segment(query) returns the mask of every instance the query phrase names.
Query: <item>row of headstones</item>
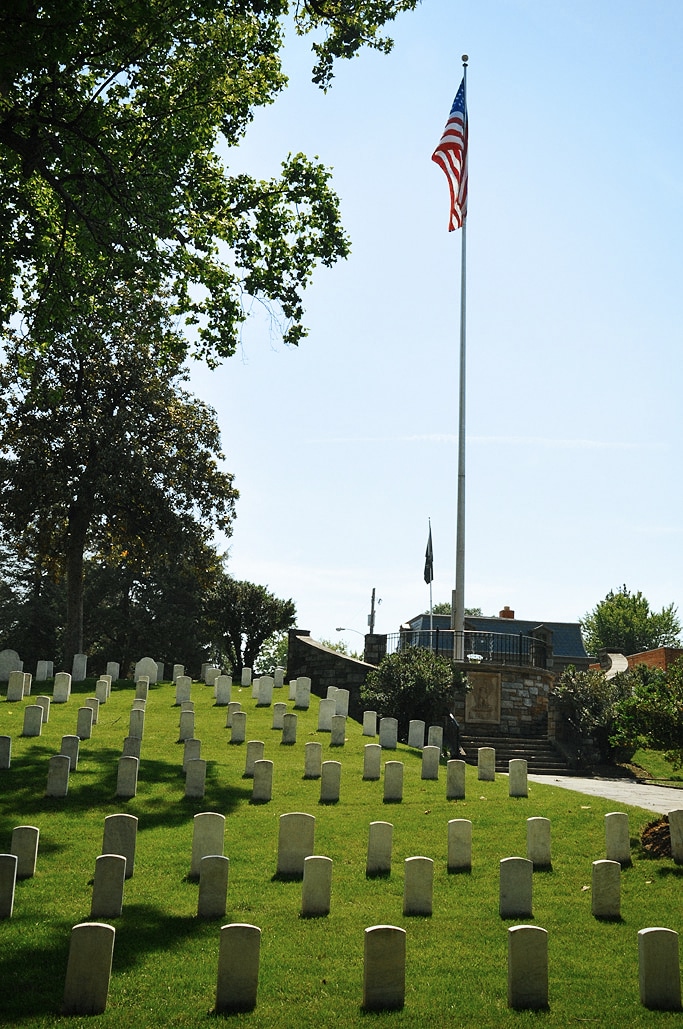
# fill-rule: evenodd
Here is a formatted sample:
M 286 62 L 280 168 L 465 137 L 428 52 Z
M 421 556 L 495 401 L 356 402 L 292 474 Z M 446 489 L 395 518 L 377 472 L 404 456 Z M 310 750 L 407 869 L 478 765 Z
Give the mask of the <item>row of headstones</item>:
M 104 923 L 86 922 L 72 927 L 63 1001 L 63 1013 L 71 1015 L 102 1014 L 106 1008 L 114 952 L 115 928 Z M 231 923 L 220 928 L 215 1008 L 216 1013 L 251 1011 L 256 1007 L 259 975 L 261 928 L 247 923 Z M 367 1011 L 396 1010 L 403 1008 L 405 1001 L 407 931 L 399 926 L 378 925 L 364 929 L 363 983 L 362 1006 Z M 542 1010 L 549 1006 L 548 931 L 538 926 L 520 925 L 508 928 L 507 1005 L 514 1009 Z M 639 982 L 640 1001 L 646 1008 L 657 1010 L 681 1010 L 678 934 L 672 930 L 652 926 L 638 932 Z
M 23 673 L 23 662 L 16 651 L 5 649 L 0 652 L 0 682 L 5 681 L 9 682 L 13 673 Z M 87 654 L 75 654 L 73 660 L 71 673 L 56 673 L 59 674 L 69 674 L 76 681 L 83 681 L 87 674 Z M 41 682 L 56 678 L 54 671 L 54 662 L 50 660 L 39 660 L 36 667 L 35 680 Z M 107 667 L 107 674 L 116 681 L 119 677 L 120 665 L 115 662 L 108 662 Z

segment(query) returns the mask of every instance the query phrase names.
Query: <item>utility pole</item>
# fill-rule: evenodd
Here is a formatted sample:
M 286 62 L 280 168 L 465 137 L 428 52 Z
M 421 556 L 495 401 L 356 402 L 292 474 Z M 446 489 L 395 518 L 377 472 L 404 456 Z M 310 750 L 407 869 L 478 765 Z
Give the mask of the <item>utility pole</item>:
M 374 634 L 375 618 L 375 600 L 376 590 L 373 586 L 371 598 L 371 610 L 368 619 L 369 634 Z

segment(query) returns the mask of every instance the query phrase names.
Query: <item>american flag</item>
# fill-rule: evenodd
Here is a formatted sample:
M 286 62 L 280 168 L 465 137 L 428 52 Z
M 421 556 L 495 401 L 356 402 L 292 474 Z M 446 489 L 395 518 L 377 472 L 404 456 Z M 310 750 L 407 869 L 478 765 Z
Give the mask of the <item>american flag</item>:
M 447 176 L 451 199 L 449 221 L 449 232 L 462 226 L 467 213 L 467 200 L 468 178 L 467 161 L 468 127 L 465 94 L 465 81 L 464 76 L 451 108 L 447 123 L 440 141 L 431 159 L 440 166 Z

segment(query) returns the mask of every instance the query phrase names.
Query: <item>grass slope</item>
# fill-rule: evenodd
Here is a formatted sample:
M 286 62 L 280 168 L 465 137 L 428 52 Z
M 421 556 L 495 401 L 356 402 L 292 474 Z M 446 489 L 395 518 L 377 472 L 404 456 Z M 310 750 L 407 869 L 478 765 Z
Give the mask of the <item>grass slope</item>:
M 0 924 L 0 1023 L 25 1027 L 93 1025 L 92 1019 L 60 1017 L 71 926 L 89 918 L 95 860 L 101 850 L 104 815 L 124 810 L 139 817 L 135 875 L 125 885 L 123 917 L 115 920 L 116 940 L 107 1011 L 96 1020 L 100 1027 L 185 1027 L 212 1024 L 220 924 L 196 918 L 198 885 L 188 879 L 194 813 L 213 810 L 226 814 L 225 853 L 230 860 L 227 922 L 250 922 L 262 928 L 258 1005 L 253 1013 L 231 1016 L 233 1023 L 257 1027 L 324 1027 L 341 1024 L 450 1027 L 567 1026 L 582 1023 L 605 1027 L 680 1026 L 681 1015 L 646 1011 L 638 1000 L 637 930 L 652 925 L 683 931 L 683 869 L 666 860 L 651 860 L 638 846 L 639 829 L 653 817 L 649 812 L 532 782 L 528 798 L 509 799 L 507 777 L 483 784 L 468 767 L 466 800 L 445 800 L 445 766 L 438 782 L 420 780 L 420 754 L 405 747 L 382 756 L 405 761 L 403 804 L 384 805 L 382 782 L 362 781 L 364 737 L 360 725 L 348 720 L 346 747 L 330 749 L 329 734 L 317 732 L 317 698 L 308 712 L 299 712 L 297 744 L 284 747 L 272 725 L 272 708 L 257 708 L 249 690 L 233 686 L 233 695 L 248 712 L 247 738 L 265 741 L 265 757 L 274 760 L 273 801 L 251 805 L 251 781 L 243 778 L 247 746 L 231 745 L 225 709 L 215 706 L 212 688 L 194 683 L 196 729 L 208 767 L 205 798 L 199 802 L 186 799 L 173 686 L 165 684 L 150 688 L 137 796 L 128 802 L 115 799 L 116 773 L 134 692 L 132 684 L 117 683 L 90 740 L 81 743 L 79 764 L 63 800 L 45 798 L 48 758 L 59 751 L 62 734 L 75 733 L 78 703 L 95 692 L 92 682 L 77 685 L 68 705 L 53 705 L 41 738 L 21 738 L 24 703 L 0 702 L 0 734 L 13 736 L 11 769 L 0 771 L 0 851 L 9 850 L 12 828 L 25 823 L 40 827 L 37 876 L 17 884 L 13 918 Z M 552 822 L 553 868 L 534 874 L 534 922 L 549 931 L 550 1010 L 539 1015 L 507 1009 L 507 922 L 498 915 L 499 860 L 526 853 L 526 818 L 546 815 Z M 274 879 L 279 815 L 302 810 L 316 815 L 315 852 L 333 858 L 332 908 L 328 918 L 300 919 L 301 884 Z M 361 1012 L 363 929 L 374 924 L 395 924 L 407 929 L 406 1005 L 402 1011 L 369 1015 Z M 628 811 L 634 861 L 622 874 L 622 921 L 602 922 L 592 918 L 590 900 L 591 862 L 605 856 L 604 815 L 613 810 Z M 431 918 L 402 916 L 403 861 L 414 854 L 434 858 L 434 912 Z M 321 806 L 319 781 L 304 780 L 304 744 L 311 739 L 323 742 L 323 758 L 343 761 L 340 803 Z M 393 870 L 390 878 L 365 878 L 368 825 L 375 819 L 394 824 Z M 458 816 L 473 822 L 473 868 L 470 874 L 447 874 L 447 821 Z

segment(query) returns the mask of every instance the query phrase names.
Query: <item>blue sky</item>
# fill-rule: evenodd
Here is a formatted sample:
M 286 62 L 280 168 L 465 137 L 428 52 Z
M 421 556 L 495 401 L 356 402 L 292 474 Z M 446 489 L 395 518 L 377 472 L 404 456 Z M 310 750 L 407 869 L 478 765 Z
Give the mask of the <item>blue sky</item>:
M 372 588 L 378 590 L 377 631 L 390 632 L 430 603 L 423 572 L 429 517 L 434 540 L 434 601 L 450 599 L 455 573 L 460 233 L 447 233 L 448 194 L 445 176 L 431 160 L 462 74 L 461 53 L 469 54 L 470 186 L 467 238 L 467 498 L 465 604 L 495 615 L 507 603 L 521 618 L 574 621 L 620 584 L 642 591 L 656 610 L 673 601 L 683 615 L 683 540 L 680 433 L 683 219 L 683 136 L 681 129 L 683 6 L 678 0 L 427 0 L 393 25 L 395 48 L 389 56 L 367 52 L 338 68 L 333 87 L 325 96 L 311 84 L 308 42 L 292 39 L 284 58 L 291 84 L 273 106 L 259 111 L 243 145 L 225 153 L 229 167 L 267 178 L 289 152 L 303 151 L 331 166 L 353 252 L 348 260 L 318 273 L 306 296 L 308 336 L 297 349 L 284 347 L 257 303 L 237 355 L 213 372 L 193 365 L 191 387 L 218 411 L 226 460 L 241 493 L 228 557 L 231 574 L 263 584 L 297 604 L 298 624 L 318 638 L 337 639 L 336 625 L 365 632 Z M 340 635 L 355 648 L 361 640 L 352 632 Z

